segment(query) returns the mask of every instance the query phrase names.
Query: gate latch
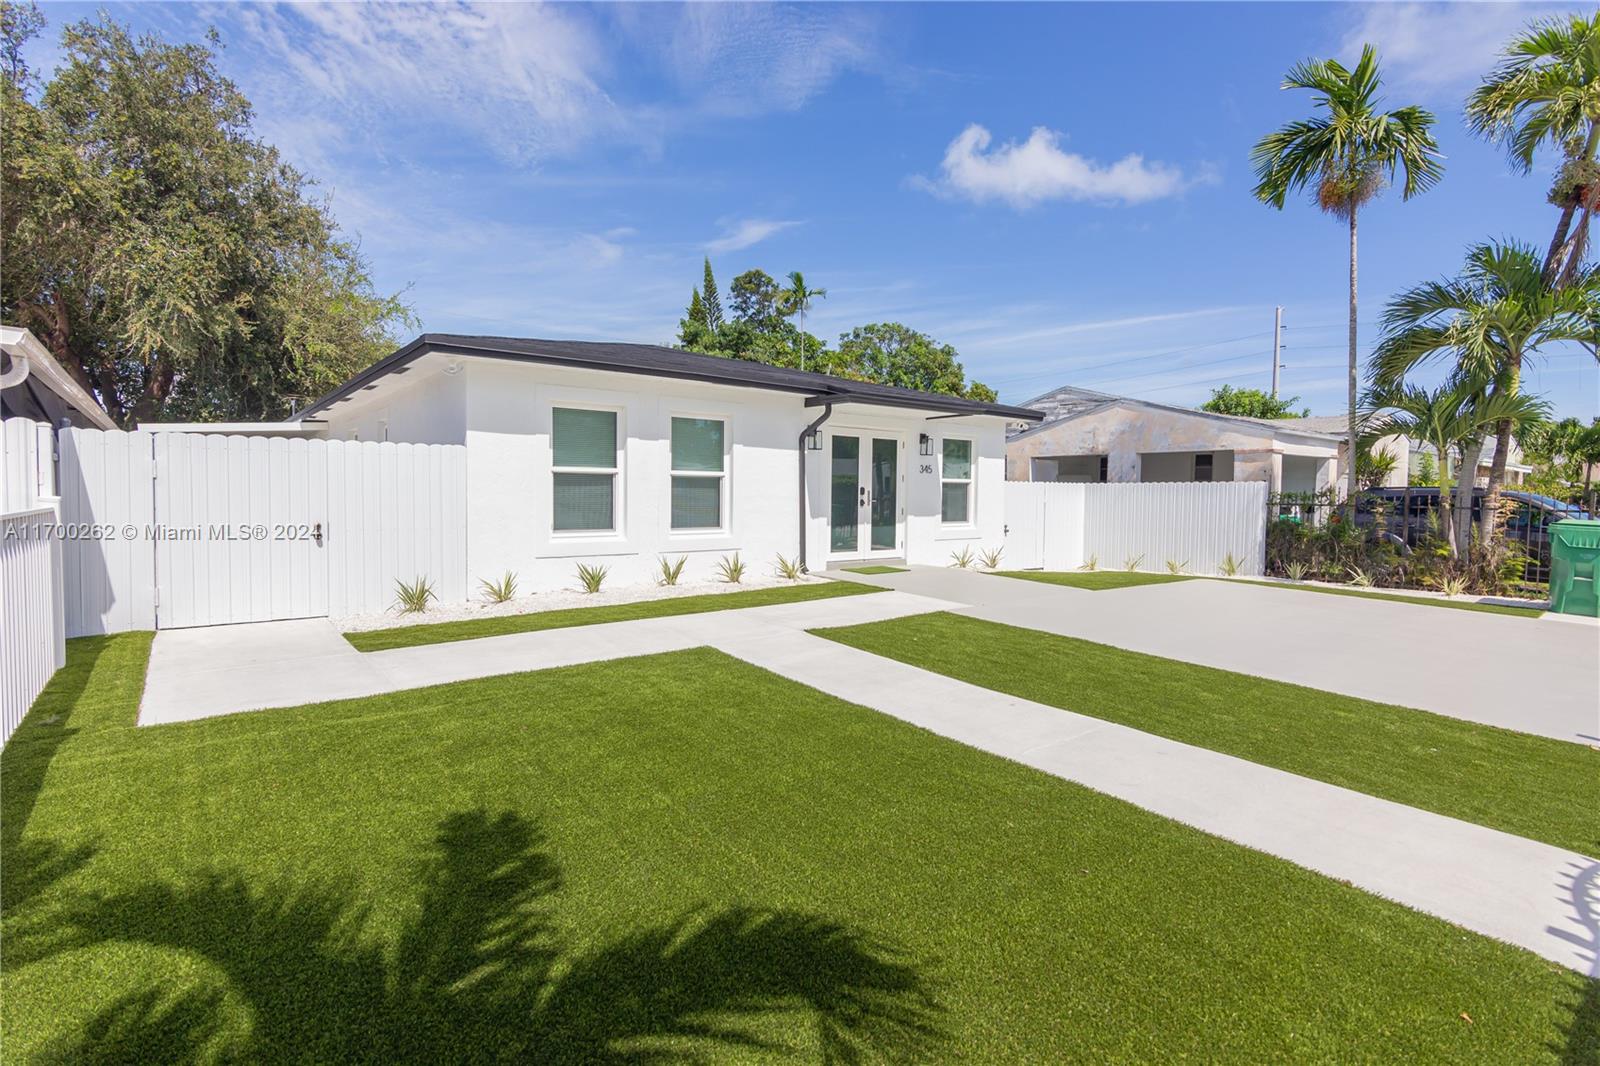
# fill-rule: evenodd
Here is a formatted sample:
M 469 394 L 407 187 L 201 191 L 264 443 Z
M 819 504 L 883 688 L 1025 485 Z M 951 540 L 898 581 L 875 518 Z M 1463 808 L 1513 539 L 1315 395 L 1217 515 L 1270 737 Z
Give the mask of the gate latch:
M 321 545 L 323 540 L 322 523 L 317 521 L 312 530 L 312 536 L 317 545 Z

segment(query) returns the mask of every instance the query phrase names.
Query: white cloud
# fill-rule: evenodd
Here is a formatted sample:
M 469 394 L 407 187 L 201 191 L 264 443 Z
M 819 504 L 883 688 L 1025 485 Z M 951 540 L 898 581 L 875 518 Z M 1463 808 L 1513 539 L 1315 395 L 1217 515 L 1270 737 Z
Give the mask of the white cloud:
M 783 230 L 799 225 L 800 221 L 788 220 L 745 219 L 730 228 L 723 235 L 706 243 L 704 247 L 707 252 L 718 254 L 745 249 L 754 245 Z
M 1378 51 L 1386 77 L 1393 85 L 1426 89 L 1459 89 L 1476 82 L 1493 69 L 1505 44 L 1530 22 L 1569 10 L 1548 5 L 1497 3 L 1374 3 L 1355 5 L 1356 18 L 1343 34 L 1339 53 L 1346 62 L 1354 62 L 1364 44 L 1372 44 Z
M 993 135 L 981 125 L 971 124 L 947 146 L 938 178 L 913 177 L 913 184 L 941 195 L 964 197 L 980 203 L 998 200 L 1022 210 L 1050 200 L 1063 199 L 1093 202 L 1135 204 L 1177 195 L 1192 183 L 1178 168 L 1163 163 L 1147 163 L 1141 155 L 1130 154 L 1108 166 L 1060 148 L 1060 134 L 1045 127 L 1036 127 L 1024 143 L 1009 141 L 989 151 Z

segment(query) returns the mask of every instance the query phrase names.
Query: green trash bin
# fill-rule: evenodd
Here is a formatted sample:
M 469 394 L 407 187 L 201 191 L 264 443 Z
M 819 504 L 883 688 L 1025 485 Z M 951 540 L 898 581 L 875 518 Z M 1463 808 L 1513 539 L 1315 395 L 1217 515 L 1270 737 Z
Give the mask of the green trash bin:
M 1596 591 L 1600 568 L 1600 520 L 1586 519 L 1564 519 L 1549 526 L 1551 542 L 1551 608 L 1553 612 L 1600 618 L 1600 591 Z

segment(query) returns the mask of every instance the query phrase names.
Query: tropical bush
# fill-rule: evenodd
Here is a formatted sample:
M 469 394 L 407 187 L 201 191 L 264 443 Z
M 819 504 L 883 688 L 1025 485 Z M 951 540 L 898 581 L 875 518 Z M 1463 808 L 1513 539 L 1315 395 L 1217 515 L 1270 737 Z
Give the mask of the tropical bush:
M 411 582 L 396 580 L 396 604 L 401 614 L 418 613 L 426 610 L 430 602 L 437 598 L 433 583 L 427 577 L 419 576 Z
M 791 559 L 779 553 L 776 560 L 776 570 L 780 577 L 792 581 L 800 581 L 806 574 L 797 559 Z
M 579 563 L 577 567 L 577 573 L 583 592 L 592 594 L 599 591 L 608 573 L 608 568 L 603 566 L 583 564 Z
M 659 573 L 658 584 L 662 586 L 673 586 L 677 585 L 686 563 L 686 556 L 680 556 L 675 561 L 663 556 L 658 559 Z
M 480 580 L 480 591 L 485 601 L 492 604 L 499 604 L 507 602 L 515 597 L 517 589 L 517 578 L 515 573 L 508 570 L 499 580 L 484 579 Z
M 737 552 L 729 556 L 725 556 L 718 562 L 717 567 L 718 572 L 725 583 L 740 583 L 747 569 L 746 564 L 741 561 Z

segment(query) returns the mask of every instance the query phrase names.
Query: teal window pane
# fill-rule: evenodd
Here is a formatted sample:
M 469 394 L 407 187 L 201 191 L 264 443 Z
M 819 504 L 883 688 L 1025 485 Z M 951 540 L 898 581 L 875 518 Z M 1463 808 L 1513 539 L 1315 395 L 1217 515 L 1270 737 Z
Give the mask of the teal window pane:
M 942 520 L 947 523 L 965 523 L 969 521 L 969 484 L 963 483 L 945 483 L 942 487 Z
M 671 480 L 671 528 L 676 529 L 715 529 L 721 527 L 720 503 L 721 499 L 721 478 L 673 476 Z
M 553 465 L 557 467 L 583 467 L 612 469 L 617 466 L 617 417 L 616 412 L 555 408 L 553 412 L 552 429 Z
M 676 471 L 710 471 L 721 472 L 724 468 L 724 423 L 719 420 L 673 417 L 671 421 L 672 469 Z
M 614 474 L 576 474 L 554 473 L 553 528 L 558 531 L 610 531 L 614 529 Z
M 943 477 L 947 479 L 969 479 L 971 475 L 971 441 L 947 439 L 943 443 Z

